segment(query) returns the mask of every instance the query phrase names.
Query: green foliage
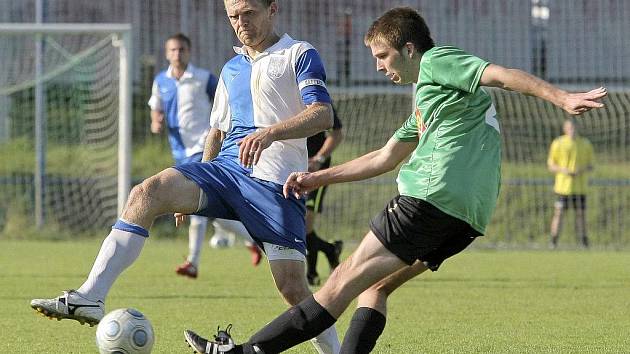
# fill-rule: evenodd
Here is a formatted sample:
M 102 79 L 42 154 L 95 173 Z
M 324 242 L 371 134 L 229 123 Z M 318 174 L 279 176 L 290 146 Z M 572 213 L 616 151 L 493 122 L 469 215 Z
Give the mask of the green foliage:
M 398 289 L 389 301 L 387 326 L 373 353 L 624 353 L 630 351 L 630 303 L 628 299 L 630 258 L 626 252 L 492 252 L 472 249 L 456 256 L 444 263 L 438 272 L 424 274 Z M 189 327 L 209 336 L 220 325 L 234 324 L 233 335 L 240 343 L 287 308 L 278 295 L 265 262 L 256 268 L 250 266 L 248 252 L 242 246 L 224 250 L 204 249 L 201 260 L 200 277 L 193 281 L 176 276 L 173 271 L 187 250 L 186 238 L 180 238 L 175 242 L 150 238 L 135 264 L 124 272 L 113 288 L 106 303 L 108 311 L 124 307 L 136 307 L 152 321 L 156 334 L 154 353 L 176 353 L 189 351 L 183 340 L 182 330 Z M 2 312 L 0 327 L 8 330 L 0 346 L 0 352 L 90 353 L 96 351 L 94 341 L 95 329 L 68 320 L 50 321 L 38 315 L 27 306 L 31 298 L 57 296 L 62 289 L 76 287 L 82 283 L 99 249 L 100 240 L 75 242 L 0 241 L 0 257 L 3 261 Z M 353 311 L 348 311 L 341 316 L 337 326 L 341 338 L 345 332 Z M 311 344 L 303 344 L 288 353 L 313 353 Z M 324 264 L 319 274 L 329 274 Z

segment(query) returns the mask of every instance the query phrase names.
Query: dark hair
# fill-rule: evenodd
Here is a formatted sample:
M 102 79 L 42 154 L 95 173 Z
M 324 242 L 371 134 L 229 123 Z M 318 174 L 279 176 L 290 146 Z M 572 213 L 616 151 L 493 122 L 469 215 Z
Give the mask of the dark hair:
M 364 37 L 364 41 L 367 47 L 374 42 L 381 42 L 400 51 L 406 43 L 411 42 L 420 53 L 424 53 L 435 46 L 428 27 L 420 14 L 415 10 L 409 7 L 398 7 L 389 10 L 373 22 Z
M 187 36 L 182 33 L 177 33 L 170 36 L 166 39 L 165 43 L 169 41 L 170 40 L 176 40 L 180 42 L 185 43 L 190 50 L 191 46 L 191 40 Z

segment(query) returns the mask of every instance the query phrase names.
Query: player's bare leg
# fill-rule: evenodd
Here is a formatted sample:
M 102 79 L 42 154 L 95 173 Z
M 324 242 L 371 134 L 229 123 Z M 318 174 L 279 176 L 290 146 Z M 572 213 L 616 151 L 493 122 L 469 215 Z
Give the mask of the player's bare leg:
M 307 283 L 305 275 L 305 264 L 303 261 L 289 260 L 270 260 L 269 262 L 274 281 L 285 302 L 291 306 L 296 305 L 303 300 L 312 295 Z M 320 354 L 338 353 L 340 346 L 339 340 L 336 331 L 334 327 L 330 327 L 311 341 Z
M 50 299 L 35 299 L 31 301 L 31 307 L 49 317 L 58 319 L 67 318 L 92 325 L 98 323 L 104 314 L 104 301 L 111 287 L 120 274 L 137 259 L 148 235 L 148 231 L 155 218 L 159 215 L 176 212 L 191 213 L 197 210 L 200 190 L 196 184 L 185 177 L 175 169 L 169 168 L 147 179 L 132 189 L 126 206 L 121 216 L 103 242 L 99 252 L 87 279 L 79 289 L 68 291 L 56 298 Z
M 585 209 L 578 205 L 578 206 L 575 210 L 575 233 L 578 238 L 578 242 L 580 243 L 582 247 L 587 248 L 589 247 L 589 242 L 586 229 L 586 220 Z
M 406 282 L 411 279 L 422 273 L 428 269 L 422 262 L 418 261 L 411 266 L 406 267 L 381 280 L 360 294 L 358 300 L 357 308 L 351 320 L 350 325 L 344 336 L 341 353 L 367 353 L 371 352 L 385 327 L 387 311 L 387 300 L 389 295 Z
M 369 232 L 354 253 L 339 266 L 320 290 L 311 297 L 305 299 L 281 315 L 258 332 L 246 343 L 241 346 L 236 346 L 238 351 L 246 348 L 252 351 L 254 346 L 266 352 L 274 353 L 280 352 L 306 340 L 314 337 L 319 333 L 333 325 L 341 314 L 357 296 L 380 280 L 406 266 L 401 260 L 385 248 L 372 232 Z
M 314 296 L 315 300 L 325 308 L 333 317 L 337 318 L 342 314 L 352 301 L 364 291 L 384 278 L 406 266 L 400 259 L 384 247 L 370 230 L 365 237 L 355 252 L 337 267 L 327 282 Z
M 555 206 L 550 228 L 551 246 L 554 250 L 557 247 L 558 243 L 559 236 L 561 232 L 562 228 L 563 216 L 563 207 L 559 206 Z

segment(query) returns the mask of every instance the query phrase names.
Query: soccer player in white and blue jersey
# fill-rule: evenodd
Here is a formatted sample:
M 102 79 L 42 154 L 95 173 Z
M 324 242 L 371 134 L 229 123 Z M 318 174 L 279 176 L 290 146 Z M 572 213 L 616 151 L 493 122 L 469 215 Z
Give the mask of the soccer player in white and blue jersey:
M 275 19 L 278 14 L 278 4 L 272 0 L 225 0 L 224 4 L 232 27 L 243 46 L 235 49 L 237 55 L 225 64 L 218 83 L 211 115 L 211 130 L 206 139 L 203 162 L 190 162 L 167 169 L 147 179 L 132 189 L 126 207 L 103 244 L 87 280 L 77 290 L 66 291 L 55 299 L 33 299 L 30 306 L 50 317 L 74 319 L 92 324 L 98 323 L 103 316 L 105 298 L 114 282 L 122 272 L 136 260 L 149 234 L 149 228 L 157 216 L 168 213 L 191 214 L 242 221 L 250 234 L 266 253 L 276 285 L 287 303 L 293 305 L 310 296 L 305 274 L 305 205 L 302 199 L 283 197 L 282 185 L 292 171 L 307 171 L 306 137 L 330 128 L 333 123 L 331 101 L 325 85 L 326 74 L 318 52 L 308 43 L 295 40 L 287 35 L 279 36 L 274 30 Z M 335 329 L 331 326 L 316 337 L 314 343 L 320 353 L 338 353 L 340 346 Z
M 165 56 L 169 64 L 168 69 L 161 72 L 156 76 L 153 82 L 152 91 L 148 104 L 151 109 L 151 132 L 157 134 L 161 132 L 166 124 L 172 155 L 177 166 L 189 162 L 201 162 L 205 144 L 205 140 L 210 128 L 210 112 L 218 81 L 217 77 L 208 71 L 194 66 L 189 62 L 192 45 L 190 39 L 182 33 L 176 33 L 165 40 Z M 207 217 L 194 215 L 190 217 L 189 236 L 189 254 L 186 261 L 176 268 L 176 274 L 196 278 L 198 274 L 200 252 L 202 248 L 208 221 Z M 240 222 L 219 219 L 212 222 L 216 233 L 226 229 L 236 229 L 238 235 L 246 240 L 251 240 L 244 227 Z M 249 247 L 260 260 L 259 250 L 257 246 L 250 243 Z

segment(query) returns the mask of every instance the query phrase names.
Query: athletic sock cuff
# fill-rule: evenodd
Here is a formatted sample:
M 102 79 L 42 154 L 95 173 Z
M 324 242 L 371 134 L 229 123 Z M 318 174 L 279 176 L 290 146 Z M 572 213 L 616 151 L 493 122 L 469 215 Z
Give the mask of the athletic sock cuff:
M 322 306 L 315 300 L 313 294 L 297 305 L 302 309 L 302 310 L 307 320 L 316 320 L 318 323 L 327 324 L 324 328 L 325 329 L 333 325 L 337 320 Z
M 128 232 L 147 238 L 149 237 L 149 233 L 146 229 L 139 225 L 126 221 L 122 219 L 118 219 L 114 225 L 113 224 L 112 229 L 117 229 L 123 231 Z
M 280 353 L 300 343 L 315 337 L 334 324 L 336 320 L 326 309 L 316 302 L 312 295 L 298 304 L 292 307 L 286 311 L 267 325 L 257 333 L 253 335 L 247 343 L 249 345 L 255 345 L 265 353 Z
M 376 310 L 368 307 L 359 307 L 355 312 L 352 317 L 351 321 L 381 321 L 385 322 L 386 318 L 383 314 Z

